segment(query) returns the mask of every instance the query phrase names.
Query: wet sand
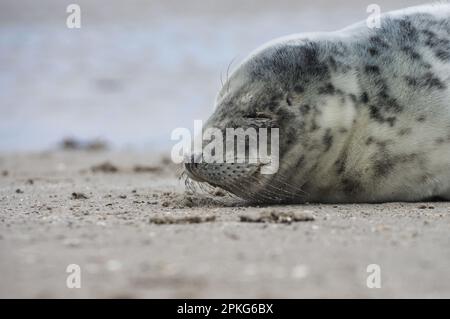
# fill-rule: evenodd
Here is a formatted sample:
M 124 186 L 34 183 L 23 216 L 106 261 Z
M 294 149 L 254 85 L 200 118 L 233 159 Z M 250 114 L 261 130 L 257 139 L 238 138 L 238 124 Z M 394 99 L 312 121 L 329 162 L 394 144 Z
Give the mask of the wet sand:
M 450 297 L 450 204 L 445 202 L 423 203 L 391 203 L 375 205 L 300 205 L 255 207 L 222 194 L 186 193 L 183 183 L 177 179 L 177 169 L 163 156 L 145 153 L 118 153 L 103 151 L 58 151 L 50 152 L 0 155 L 0 297 L 50 298 L 87 297 L 164 298 L 241 297 L 287 298 L 310 297 L 426 297 Z M 70 263 L 81 266 L 81 289 L 66 288 L 66 268 Z M 380 264 L 382 285 L 381 289 L 369 289 L 366 285 L 368 264 Z

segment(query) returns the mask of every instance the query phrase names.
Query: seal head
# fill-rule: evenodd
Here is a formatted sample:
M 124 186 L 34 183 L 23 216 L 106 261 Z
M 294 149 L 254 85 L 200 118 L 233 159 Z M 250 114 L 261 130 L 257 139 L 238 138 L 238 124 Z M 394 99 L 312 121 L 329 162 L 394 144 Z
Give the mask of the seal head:
M 450 5 L 424 6 L 383 15 L 380 28 L 370 29 L 363 23 L 332 33 L 297 35 L 280 39 L 266 45 L 249 56 L 232 74 L 218 94 L 215 111 L 206 123 L 205 128 L 218 128 L 225 137 L 227 128 L 279 128 L 278 152 L 279 162 L 278 170 L 272 174 L 263 174 L 264 163 L 258 162 L 185 163 L 186 172 L 192 179 L 220 187 L 245 199 L 258 202 L 280 203 L 325 202 L 358 202 L 415 201 L 437 196 L 450 199 L 450 67 Z M 234 148 L 225 148 L 225 156 L 234 157 Z M 252 153 L 252 146 L 246 146 L 248 154 Z

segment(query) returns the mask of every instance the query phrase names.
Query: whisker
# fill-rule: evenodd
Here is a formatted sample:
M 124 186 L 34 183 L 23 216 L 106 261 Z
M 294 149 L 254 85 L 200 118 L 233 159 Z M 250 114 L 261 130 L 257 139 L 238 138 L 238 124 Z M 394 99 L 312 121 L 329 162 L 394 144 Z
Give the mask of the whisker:
M 226 185 L 229 187 L 235 190 L 239 193 L 244 195 L 237 195 L 240 197 L 245 199 L 246 198 L 250 198 L 252 201 L 257 202 L 263 202 L 275 200 L 270 196 L 266 196 L 266 194 L 256 193 L 247 189 L 243 189 L 238 186 L 242 186 L 240 185 L 239 185 L 235 182 Z M 246 184 L 250 184 L 250 181 L 242 180 L 240 182 L 241 185 L 244 181 Z M 266 200 L 261 200 L 261 196 L 264 199 Z
M 229 92 L 230 85 L 229 76 L 229 71 L 232 64 L 237 57 L 236 55 L 230 62 L 227 68 L 226 79 L 227 84 L 228 82 L 227 88 L 227 92 Z
M 231 190 L 237 194 L 233 194 L 237 197 L 241 199 L 255 201 L 253 202 L 258 202 L 258 200 L 254 197 L 252 193 L 247 193 L 246 196 L 237 195 L 239 194 L 242 194 L 242 189 L 240 189 L 237 185 L 233 184 L 230 184 L 225 187 L 232 189 Z
M 288 200 L 292 200 L 296 197 L 297 193 L 294 191 L 289 191 L 285 189 L 284 189 L 277 184 L 272 182 L 273 181 L 268 181 L 267 183 L 262 186 L 275 190 L 281 194 L 277 195 L 281 198 L 280 199 Z
M 295 196 L 295 193 L 289 192 L 273 185 L 269 183 L 262 183 L 262 180 L 259 179 L 253 176 L 249 176 L 262 187 L 263 187 L 263 188 L 258 191 L 272 194 L 277 201 L 281 201 L 287 196 L 280 195 L 281 191 L 287 195 L 292 198 Z M 270 187 L 273 190 L 270 190 L 264 187 Z
M 252 176 L 248 176 L 253 180 L 245 180 L 241 182 L 246 182 L 246 183 L 251 185 L 252 183 L 255 184 L 255 183 L 263 187 L 262 189 L 258 189 L 256 194 L 257 196 L 261 196 L 270 201 L 281 201 L 283 198 L 279 196 L 278 189 L 274 188 L 275 189 L 274 191 L 263 188 L 267 185 L 261 183 L 263 182 Z M 246 191 L 248 192 L 248 188 Z
M 296 191 L 298 191 L 306 195 L 310 195 L 310 194 L 302 189 L 302 188 L 306 183 L 306 182 L 301 185 L 296 184 L 290 181 L 289 180 L 287 177 L 280 173 L 277 173 L 273 181 L 278 182 L 280 182 Z
M 221 90 L 224 86 L 223 77 L 223 74 L 221 70 L 220 72 L 220 76 Z
M 306 183 L 306 182 L 301 185 L 299 185 L 290 181 L 288 177 L 279 172 L 278 171 L 273 179 L 272 179 L 267 175 L 261 174 L 260 176 L 264 178 L 265 180 L 274 182 L 278 182 L 284 184 L 284 186 L 287 186 L 292 189 L 292 190 L 288 192 L 281 188 L 278 190 L 286 192 L 290 194 L 293 192 L 298 192 L 302 193 L 306 195 L 310 194 L 302 189 L 302 188 Z M 256 163 L 259 161 L 258 157 L 254 158 L 247 158 L 249 157 L 245 158 Z

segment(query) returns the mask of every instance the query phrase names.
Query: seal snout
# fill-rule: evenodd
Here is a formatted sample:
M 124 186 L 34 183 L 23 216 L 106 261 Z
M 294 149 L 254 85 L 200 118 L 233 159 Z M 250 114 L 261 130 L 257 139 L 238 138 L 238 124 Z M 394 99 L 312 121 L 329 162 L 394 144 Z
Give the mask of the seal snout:
M 198 168 L 200 161 L 202 157 L 202 154 L 191 154 L 190 156 L 188 155 L 186 156 L 184 165 L 185 171 L 189 177 L 190 178 L 196 181 L 203 182 L 205 181 L 194 172 L 199 169 Z
M 208 183 L 214 186 L 225 187 L 232 185 L 236 186 L 237 184 L 241 184 L 243 180 L 247 180 L 245 183 L 249 186 L 254 184 L 256 180 L 255 173 L 259 172 L 260 165 L 254 164 L 229 162 L 216 162 L 218 161 L 209 162 L 204 158 L 202 154 L 198 155 L 194 154 L 186 157 L 184 164 L 184 171 L 189 178 L 200 183 Z

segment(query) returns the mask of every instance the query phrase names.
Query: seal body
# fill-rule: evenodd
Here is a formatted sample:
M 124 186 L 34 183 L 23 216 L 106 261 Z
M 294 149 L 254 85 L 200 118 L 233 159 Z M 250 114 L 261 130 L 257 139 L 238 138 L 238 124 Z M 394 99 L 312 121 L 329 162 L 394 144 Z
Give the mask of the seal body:
M 370 28 L 363 22 L 336 32 L 293 35 L 270 42 L 254 52 L 236 68 L 218 95 L 215 110 L 205 126 L 224 130 L 230 127 L 278 127 L 280 133 L 279 150 L 279 172 L 269 176 L 259 174 L 257 165 L 221 163 L 211 164 L 206 163 L 186 164 L 186 170 L 193 179 L 220 187 L 249 200 L 267 202 L 359 202 L 416 201 L 438 196 L 450 201 L 450 4 L 441 4 L 411 8 L 382 15 L 380 28 Z

